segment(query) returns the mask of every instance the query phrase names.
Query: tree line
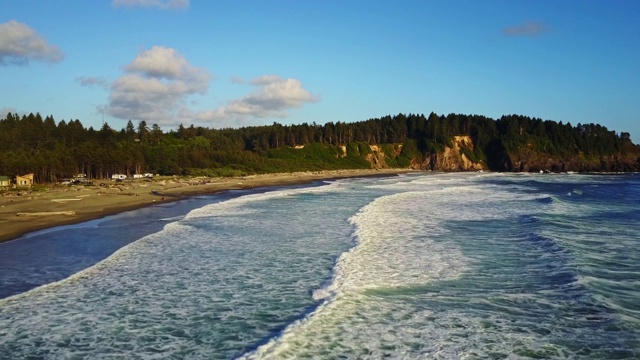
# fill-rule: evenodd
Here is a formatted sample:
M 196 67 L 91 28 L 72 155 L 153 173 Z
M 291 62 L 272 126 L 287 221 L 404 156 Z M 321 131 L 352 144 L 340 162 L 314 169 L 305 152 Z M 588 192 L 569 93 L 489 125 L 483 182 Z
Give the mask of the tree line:
M 401 152 L 399 147 L 387 146 L 385 153 L 391 165 L 406 166 L 410 157 L 422 157 L 440 152 L 450 144 L 454 135 L 469 135 L 475 146 L 469 157 L 476 161 L 485 161 L 490 170 L 505 170 L 501 159 L 507 154 L 516 154 L 525 148 L 554 157 L 579 156 L 589 158 L 622 154 L 640 154 L 638 146 L 632 143 L 628 132 L 616 133 L 599 124 L 571 124 L 518 115 L 507 115 L 494 119 L 479 115 L 451 114 L 447 115 L 399 114 L 350 123 L 336 122 L 287 125 L 276 123 L 271 125 L 219 129 L 180 125 L 176 130 L 164 131 L 156 124 L 149 125 L 143 120 L 134 125 L 130 120 L 123 129 L 117 130 L 105 123 L 98 129 L 84 126 L 79 120 L 57 121 L 51 115 L 44 118 L 39 114 L 18 115 L 10 113 L 0 120 L 0 175 L 35 173 L 36 182 L 55 182 L 76 174 L 84 174 L 93 179 L 107 178 L 116 173 L 130 174 L 148 172 L 166 175 L 175 174 L 237 175 L 255 173 L 369 167 L 369 163 L 364 158 L 367 152 L 366 145 L 403 144 Z M 291 151 L 302 146 L 306 148 Z

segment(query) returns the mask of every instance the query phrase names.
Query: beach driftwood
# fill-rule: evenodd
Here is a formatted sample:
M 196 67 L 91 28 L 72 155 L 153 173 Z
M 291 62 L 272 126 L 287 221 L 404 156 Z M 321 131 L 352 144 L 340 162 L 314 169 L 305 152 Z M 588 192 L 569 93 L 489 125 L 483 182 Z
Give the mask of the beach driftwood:
M 19 212 L 15 215 L 20 216 L 38 216 L 59 215 L 75 215 L 75 211 L 55 211 L 51 212 Z
M 60 203 L 60 202 L 77 201 L 82 200 L 82 198 L 68 198 L 66 199 L 51 199 L 52 202 L 56 202 Z

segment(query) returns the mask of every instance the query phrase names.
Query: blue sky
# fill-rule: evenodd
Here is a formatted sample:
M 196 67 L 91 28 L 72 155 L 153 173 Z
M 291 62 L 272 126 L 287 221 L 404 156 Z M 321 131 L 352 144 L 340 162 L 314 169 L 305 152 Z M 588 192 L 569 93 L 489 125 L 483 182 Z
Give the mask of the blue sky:
M 566 122 L 603 124 L 612 130 L 630 132 L 634 141 L 640 140 L 640 0 L 445 1 L 257 0 L 94 0 L 90 1 L 0 0 L 0 112 L 52 114 L 56 120 L 80 119 L 86 126 L 101 127 L 102 117 L 114 128 L 121 129 L 129 119 L 174 129 L 181 123 L 220 128 L 278 123 L 289 124 L 336 121 L 350 122 L 400 113 L 479 114 L 497 118 L 504 114 L 519 114 Z

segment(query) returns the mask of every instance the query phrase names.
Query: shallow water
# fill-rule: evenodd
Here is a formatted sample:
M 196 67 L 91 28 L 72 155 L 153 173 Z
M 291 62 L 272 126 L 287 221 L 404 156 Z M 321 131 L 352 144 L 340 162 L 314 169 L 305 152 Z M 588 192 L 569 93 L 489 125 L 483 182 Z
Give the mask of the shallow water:
M 124 247 L 94 266 L 61 281 L 0 301 L 0 358 L 42 357 L 47 358 L 98 357 L 135 358 L 375 358 L 639 358 L 640 304 L 640 251 L 637 225 L 640 218 L 640 182 L 637 175 L 598 176 L 570 175 L 428 174 L 387 178 L 340 180 L 318 187 L 296 187 L 236 197 L 202 199 L 188 214 L 166 217 L 161 228 Z M 106 242 L 121 236 L 90 226 L 83 231 Z M 24 278 L 39 276 L 25 271 Z M 69 256 L 77 256 L 75 249 L 69 249 Z M 123 222 L 114 218 L 113 227 Z

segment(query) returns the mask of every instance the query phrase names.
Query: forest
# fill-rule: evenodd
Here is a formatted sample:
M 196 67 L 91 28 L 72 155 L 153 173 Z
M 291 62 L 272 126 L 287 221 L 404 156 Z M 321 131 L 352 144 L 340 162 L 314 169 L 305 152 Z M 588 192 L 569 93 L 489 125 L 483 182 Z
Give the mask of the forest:
M 51 116 L 42 117 L 39 113 L 24 115 L 10 113 L 0 120 L 0 176 L 33 173 L 37 183 L 56 182 L 77 174 L 85 174 L 92 179 L 103 179 L 115 174 L 151 173 L 165 175 L 232 176 L 261 173 L 354 168 L 369 168 L 373 165 L 364 157 L 372 151 L 368 145 L 379 145 L 389 167 L 424 167 L 423 160 L 450 147 L 453 136 L 466 135 L 473 139 L 473 149 L 461 149 L 471 161 L 484 163 L 486 169 L 496 171 L 517 171 L 509 160 L 525 150 L 546 157 L 557 159 L 578 159 L 582 162 L 596 164 L 605 157 L 625 160 L 624 171 L 640 169 L 640 148 L 631 142 L 630 133 L 617 133 L 597 124 L 571 124 L 518 115 L 507 115 L 494 119 L 479 115 L 400 114 L 350 123 L 336 122 L 289 125 L 275 123 L 271 125 L 219 129 L 180 125 L 176 130 L 164 131 L 156 124 L 129 121 L 123 129 L 117 130 L 104 123 L 100 129 L 84 126 L 80 120 L 57 121 Z

